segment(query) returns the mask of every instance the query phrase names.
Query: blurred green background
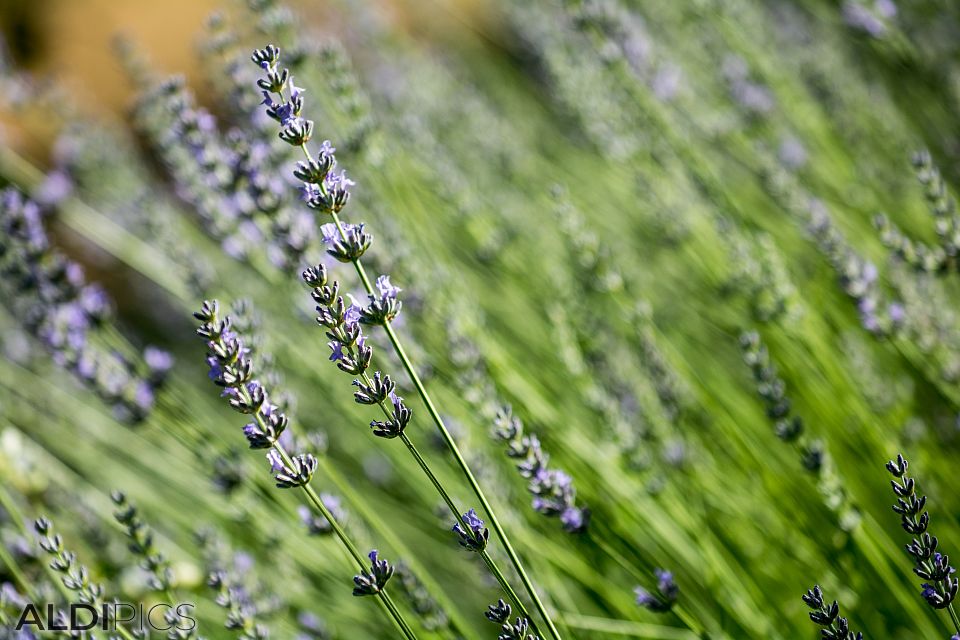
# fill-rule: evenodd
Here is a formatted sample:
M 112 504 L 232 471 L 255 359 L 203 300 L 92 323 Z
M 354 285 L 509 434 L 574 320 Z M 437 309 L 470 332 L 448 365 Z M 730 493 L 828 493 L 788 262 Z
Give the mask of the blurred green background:
M 368 260 L 405 290 L 400 331 L 566 638 L 815 638 L 800 594 L 818 582 L 868 638 L 949 638 L 950 618 L 923 603 L 883 464 L 901 451 L 910 459 L 945 553 L 960 545 L 960 497 L 956 490 L 960 364 L 957 262 L 948 254 L 942 268 L 922 269 L 912 251 L 894 251 L 873 220 L 881 212 L 908 236 L 933 248 L 942 242 L 910 157 L 927 148 L 950 194 L 960 171 L 960 7 L 946 0 L 904 2 L 750 1 L 323 2 L 250 9 L 240 2 L 3 2 L 2 181 L 43 200 L 57 174 L 71 185 L 44 209 L 51 241 L 108 290 L 117 314 L 90 340 L 135 360 L 150 343 L 172 351 L 177 362 L 146 420 L 131 425 L 55 363 L 25 327 L 8 288 L 0 316 L 0 539 L 24 575 L 44 583 L 43 560 L 23 522 L 46 513 L 110 597 L 150 601 L 151 595 L 112 515 L 109 491 L 119 487 L 138 505 L 176 571 L 178 596 L 195 603 L 204 637 L 233 637 L 204 575 L 219 564 L 240 565 L 259 596 L 258 617 L 280 639 L 304 633 L 301 613 L 320 616 L 330 637 L 388 638 L 394 633 L 370 602 L 350 596 L 352 568 L 333 539 L 309 536 L 297 517 L 298 496 L 274 490 L 260 453 L 245 450 L 241 418 L 228 410 L 209 381 L 190 314 L 204 298 L 251 302 L 262 350 L 296 402 L 295 422 L 325 453 L 314 484 L 342 499 L 351 535 L 406 565 L 424 589 L 395 589 L 422 637 L 496 637 L 481 611 L 499 596 L 480 563 L 457 546 L 434 494 L 399 445 L 370 436 L 368 412 L 353 403 L 348 379 L 334 369 L 296 268 L 277 268 L 261 246 L 234 260 L 190 196 L 190 171 L 153 88 L 165 76 L 183 73 L 196 102 L 216 117 L 215 138 L 225 141 L 228 129 L 267 139 L 246 103 L 257 104 L 249 52 L 269 42 L 304 53 L 294 75 L 307 90 L 306 112 L 358 185 L 345 218 L 366 223 L 376 238 Z M 592 516 L 588 532 L 573 535 L 532 509 L 523 479 L 492 434 L 495 409 L 506 402 L 540 440 L 553 465 L 568 472 Z M 796 446 L 779 440 L 740 346 L 744 331 L 757 331 L 806 431 Z M 653 588 L 656 567 L 672 569 L 682 592 L 677 610 L 658 615 L 636 605 L 633 587 Z M 396 376 L 416 415 L 410 429 L 423 445 L 435 445 L 432 428 L 381 335 L 376 356 Z M 441 446 L 428 446 L 428 456 L 461 503 L 471 496 Z M 198 548 L 195 533 L 206 527 L 223 543 L 219 553 Z M 125 66 L 113 43 L 120 33 L 134 49 Z M 823 457 L 818 473 L 803 467 L 813 448 Z M 355 292 L 348 264 L 333 273 Z M 297 157 L 290 151 L 277 165 L 289 171 Z M 0 566 L 0 582 L 16 577 Z

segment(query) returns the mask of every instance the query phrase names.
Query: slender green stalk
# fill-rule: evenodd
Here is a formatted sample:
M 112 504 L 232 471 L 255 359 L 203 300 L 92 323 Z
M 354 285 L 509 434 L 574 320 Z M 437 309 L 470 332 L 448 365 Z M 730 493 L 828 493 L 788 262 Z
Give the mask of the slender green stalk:
M 952 603 L 947 606 L 947 608 L 953 623 L 959 635 L 960 633 L 960 618 L 957 613 Z
M 452 501 L 449 495 L 442 486 L 408 436 L 402 433 L 401 437 L 408 449 L 446 502 L 448 507 L 465 527 L 469 527 L 463 519 L 462 514 Z M 536 630 L 536 627 L 525 606 L 487 550 L 483 549 L 479 554 L 508 596 L 515 604 L 520 614 L 529 619 Z
M 400 438 L 441 497 L 455 518 L 469 531 L 470 526 L 464 519 L 463 513 L 443 486 L 419 451 L 406 433 L 401 433 Z M 487 550 L 483 549 L 479 553 L 487 566 L 507 595 L 514 603 L 519 613 L 530 621 L 536 632 L 536 625 L 523 603 Z M 391 419 L 391 413 L 382 400 L 376 402 L 387 419 Z M 372 386 L 373 382 L 367 373 L 363 372 L 361 376 L 368 386 Z M 348 346 L 348 351 L 353 357 L 354 351 L 353 346 Z
M 438 603 L 445 611 L 450 618 L 453 628 L 462 636 L 468 627 L 464 620 L 460 619 L 459 613 L 447 596 L 446 592 L 433 580 L 429 572 L 425 571 L 402 540 L 388 527 L 383 522 L 378 515 L 370 510 L 336 468 L 332 466 L 326 458 L 319 458 L 318 461 L 323 470 L 324 476 L 330 480 L 339 493 L 343 495 L 351 506 L 356 509 L 361 518 L 369 524 L 381 539 L 397 552 L 403 554 L 403 559 L 413 571 Z
M 560 640 L 561 636 L 545 607 L 484 493 L 469 467 L 420 379 L 389 321 L 385 319 L 383 327 L 408 376 L 418 392 L 447 447 L 452 453 L 457 464 L 487 516 L 494 531 L 506 550 L 507 554 L 527 592 L 551 634 L 556 640 Z M 369 294 L 374 295 L 374 289 L 360 260 L 356 259 L 351 261 L 365 289 Z M 342 238 L 346 241 L 346 235 L 339 217 L 335 212 L 331 212 L 332 218 Z M 304 153 L 310 156 L 303 145 Z M 454 511 L 459 519 L 460 514 Z
M 308 498 L 317 510 L 329 523 L 334 532 L 340 541 L 354 559 L 361 571 L 366 570 L 366 563 L 362 555 L 354 544 L 312 487 L 308 484 L 301 487 Z M 410 640 L 416 640 L 417 637 L 384 589 L 377 593 L 378 600 L 385 609 L 403 635 Z M 282 446 L 278 443 L 274 443 L 273 447 L 286 465 L 293 467 L 292 460 Z M 266 430 L 266 426 L 259 414 L 255 415 L 260 427 Z
M 0 504 L 17 524 L 22 534 L 29 539 L 34 535 L 29 531 L 24 523 L 24 519 L 22 514 L 16 506 L 11 497 L 0 484 Z M 48 576 L 55 585 L 62 595 L 68 602 L 72 600 L 72 594 L 62 583 L 59 576 L 52 570 L 46 562 L 40 562 Z
M 10 572 L 14 579 L 28 595 L 32 594 L 33 590 L 32 586 L 29 582 L 26 577 L 21 571 L 8 551 L 5 545 L 0 544 L 0 559 Z

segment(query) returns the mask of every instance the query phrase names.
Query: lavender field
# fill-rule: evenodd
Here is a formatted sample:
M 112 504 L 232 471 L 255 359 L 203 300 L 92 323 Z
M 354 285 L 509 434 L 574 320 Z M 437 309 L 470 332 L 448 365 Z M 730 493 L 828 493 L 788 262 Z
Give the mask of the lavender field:
M 657 0 L 327 0 L 321 3 L 236 0 L 190 5 L 54 0 L 0 5 L 0 640 L 58 637 L 280 640 L 359 639 L 960 640 L 957 559 L 960 555 L 960 254 L 960 5 L 950 0 Z M 128 18 L 152 25 L 152 38 L 122 28 Z

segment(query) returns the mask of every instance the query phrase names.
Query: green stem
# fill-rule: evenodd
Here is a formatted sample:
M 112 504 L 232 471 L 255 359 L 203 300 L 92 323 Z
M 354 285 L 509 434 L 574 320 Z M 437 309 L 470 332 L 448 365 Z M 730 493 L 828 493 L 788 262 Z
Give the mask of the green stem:
M 953 623 L 959 635 L 960 633 L 960 618 L 956 612 L 954 607 L 952 603 L 947 606 L 947 608 Z
M 15 520 L 19 529 L 26 539 L 33 539 L 33 533 L 27 529 L 23 515 L 16 506 L 10 496 L 2 486 L 0 486 L 0 504 L 7 512 L 13 520 Z M 67 603 L 73 600 L 73 595 L 62 582 L 59 575 L 57 575 L 47 562 L 40 562 L 49 578 L 54 583 Z
M 350 484 L 325 458 L 320 458 L 319 462 L 325 475 L 337 489 L 357 511 L 361 518 L 369 523 L 376 533 L 391 547 L 403 555 L 404 559 L 438 603 L 446 612 L 450 618 L 453 629 L 462 636 L 469 627 L 464 620 L 460 618 L 456 609 L 447 597 L 446 591 L 434 582 L 430 573 L 426 571 L 393 530 L 386 526 L 376 513 L 372 512 Z
M 410 439 L 406 434 L 401 434 L 401 438 L 424 472 L 429 478 L 446 503 L 448 507 L 455 516 L 464 526 L 465 530 L 469 530 L 469 525 L 463 521 L 463 516 Z M 533 622 L 522 601 L 507 580 L 502 571 L 496 564 L 486 549 L 479 552 L 479 554 L 508 596 L 515 604 L 520 615 Z M 534 624 L 534 632 L 537 626 Z
M 317 510 L 329 523 L 335 534 L 353 558 L 361 571 L 365 571 L 367 567 L 363 556 L 323 502 L 312 487 L 308 484 L 301 487 L 308 498 Z M 384 589 L 377 593 L 378 600 L 390 616 L 403 635 L 410 640 L 416 640 L 416 636 Z M 291 458 L 279 443 L 274 443 L 274 448 L 286 465 L 293 467 Z M 262 422 L 262 418 L 256 413 L 257 422 Z M 261 423 L 261 428 L 266 428 Z
M 16 582 L 18 582 L 26 595 L 33 597 L 34 589 L 17 565 L 12 557 L 8 552 L 5 545 L 0 544 L 0 559 L 9 570 Z
M 543 620 L 547 626 L 553 638 L 561 640 L 560 634 L 536 591 L 519 558 L 512 546 L 483 491 L 458 448 L 413 366 L 389 321 L 385 321 L 383 327 L 398 357 L 421 398 L 447 447 L 452 453 L 457 464 L 488 517 L 491 526 L 503 545 L 511 562 L 514 566 L 526 590 Z M 355 258 L 352 262 L 361 281 L 369 294 L 374 295 L 373 287 L 360 260 Z M 332 211 L 331 216 L 342 238 L 347 239 L 340 220 L 336 213 Z
M 444 501 L 456 520 L 462 524 L 465 530 L 469 530 L 470 526 L 465 520 L 463 514 L 411 440 L 405 433 L 401 433 L 400 437 L 409 451 Z M 479 553 L 487 566 L 507 595 L 514 603 L 520 615 L 530 620 L 533 630 L 537 632 L 537 627 L 523 603 L 507 580 L 502 571 L 494 561 L 487 550 L 483 549 Z M 390 420 L 393 416 L 382 399 L 376 402 L 386 418 Z M 373 387 L 373 382 L 366 372 L 362 372 L 360 376 L 368 387 Z M 354 358 L 354 347 L 348 346 L 348 353 Z

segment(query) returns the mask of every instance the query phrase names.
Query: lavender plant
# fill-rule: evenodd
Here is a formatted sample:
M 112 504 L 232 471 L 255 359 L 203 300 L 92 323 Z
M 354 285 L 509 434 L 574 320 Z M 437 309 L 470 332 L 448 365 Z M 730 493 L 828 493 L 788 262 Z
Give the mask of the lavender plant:
M 86 282 L 82 267 L 52 246 L 43 225 L 41 209 L 36 203 L 23 197 L 16 189 L 7 188 L 0 195 L 0 227 L 4 231 L 0 243 L 0 265 L 5 303 L 28 331 L 41 341 L 56 363 L 92 389 L 119 412 L 134 422 L 143 420 L 153 407 L 156 395 L 173 363 L 169 353 L 149 346 L 139 361 L 108 346 L 108 323 L 111 313 L 111 302 L 102 286 Z
M 67 602 L 76 602 L 81 604 L 92 605 L 105 612 L 110 609 L 101 606 L 104 602 L 104 589 L 100 584 L 93 582 L 86 566 L 79 563 L 75 553 L 65 549 L 62 537 L 54 531 L 52 523 L 44 516 L 35 521 L 34 527 L 40 538 L 39 545 L 50 557 L 49 567 L 61 576 L 61 583 L 68 591 Z M 114 631 L 125 640 L 133 640 L 131 633 L 114 621 Z M 66 618 L 61 618 L 58 622 L 60 626 L 66 628 Z M 63 611 L 57 615 L 64 616 Z
M 938 610 L 946 609 L 955 628 L 960 634 L 960 620 L 954 607 L 953 603 L 960 589 L 960 581 L 952 576 L 957 571 L 950 563 L 949 556 L 938 552 L 939 540 L 928 532 L 930 517 L 926 509 L 926 495 L 917 495 L 915 479 L 907 475 L 909 464 L 902 454 L 898 454 L 897 459 L 889 461 L 886 467 L 893 477 L 891 485 L 898 502 L 892 508 L 901 518 L 901 526 L 913 539 L 906 549 L 915 561 L 914 573 L 923 580 L 921 595 L 930 606 Z
M 124 492 L 116 490 L 111 493 L 111 499 L 117 508 L 114 514 L 116 520 L 125 530 L 126 535 L 130 539 L 129 546 L 131 553 L 138 557 L 142 567 L 148 574 L 148 586 L 152 589 L 167 595 L 169 603 L 175 601 L 171 594 L 173 584 L 173 573 L 169 562 L 162 553 L 155 548 L 153 540 L 153 533 L 139 516 L 136 506 L 129 502 Z
M 576 506 L 576 494 L 571 477 L 562 470 L 549 468 L 549 456 L 542 450 L 540 442 L 536 435 L 525 435 L 522 421 L 514 415 L 510 406 L 505 406 L 498 412 L 495 422 L 495 436 L 507 445 L 507 456 L 517 461 L 516 466 L 521 475 L 528 480 L 528 490 L 534 496 L 532 502 L 534 510 L 545 515 L 559 517 L 563 527 L 567 532 L 576 533 L 586 530 L 589 519 L 589 510 Z
M 863 633 L 850 631 L 848 620 L 841 616 L 839 606 L 836 600 L 829 604 L 824 601 L 822 591 L 819 585 L 816 585 L 805 594 L 802 598 L 804 602 L 812 611 L 808 614 L 812 622 L 821 627 L 821 637 L 825 640 L 863 640 Z
M 923 242 L 911 239 L 883 214 L 877 215 L 874 222 L 884 244 L 899 258 L 914 269 L 930 273 L 941 273 L 955 270 L 958 250 L 960 246 L 960 216 L 957 212 L 955 202 L 938 168 L 933 162 L 931 155 L 927 150 L 914 154 L 912 161 L 919 181 L 924 186 L 924 194 L 930 211 L 934 218 L 934 226 L 939 242 L 938 246 L 932 247 Z
M 461 546 L 478 553 L 505 591 L 516 603 L 523 615 L 527 615 L 522 603 L 486 549 L 489 533 L 472 509 L 463 515 L 405 431 L 413 413 L 395 392 L 395 383 L 389 375 L 376 370 L 372 377 L 368 374 L 373 354 L 373 347 L 367 344 L 361 325 L 383 322 L 386 316 L 395 317 L 402 305 L 396 298 L 399 289 L 390 284 L 389 278 L 381 276 L 376 283 L 382 296 L 377 300 L 371 295 L 371 306 L 365 309 L 356 304 L 346 307 L 338 281 L 329 281 L 327 268 L 321 263 L 302 272 L 302 279 L 312 290 L 311 296 L 317 304 L 317 322 L 328 330 L 330 358 L 342 372 L 358 377 L 352 382 L 358 389 L 353 396 L 358 404 L 379 407 L 385 419 L 371 421 L 372 435 L 386 439 L 400 438 L 456 519 L 453 529 L 457 534 Z M 333 246 L 331 252 L 349 251 L 344 247 Z M 334 163 L 330 154 L 330 168 Z
M 253 418 L 244 428 L 243 433 L 252 449 L 268 449 L 267 458 L 278 488 L 300 488 L 319 514 L 330 524 L 339 540 L 360 568 L 360 573 L 355 579 L 357 586 L 353 591 L 356 596 L 375 596 L 405 637 L 412 638 L 416 636 L 384 588 L 393 572 L 387 561 L 378 559 L 376 551 L 370 553 L 371 568 L 369 569 L 356 547 L 323 501 L 310 485 L 318 463 L 311 453 L 288 454 L 281 439 L 289 423 L 288 417 L 278 406 L 270 402 L 266 389 L 254 377 L 254 366 L 240 336 L 233 330 L 230 317 L 220 317 L 218 301 L 205 301 L 200 310 L 193 315 L 202 323 L 196 332 L 206 341 L 208 349 L 207 361 L 210 368 L 210 378 L 224 390 L 223 395 L 234 410 Z
M 330 246 L 327 253 L 342 263 L 352 263 L 369 297 L 368 306 L 361 309 L 353 322 L 347 322 L 347 311 L 336 282 L 328 286 L 325 268 L 321 265 L 304 273 L 304 279 L 317 295 L 319 323 L 331 329 L 333 356 L 342 370 L 353 375 L 364 375 L 372 357 L 372 347 L 361 343 L 359 323 L 382 327 L 445 442 L 483 509 L 540 615 L 553 637 L 559 639 L 560 635 L 488 502 L 423 384 L 391 324 L 401 308 L 396 289 L 385 275 L 378 278 L 376 291 L 360 260 L 373 240 L 361 224 L 344 224 L 338 217 L 350 198 L 349 188 L 354 184 L 343 171 L 334 173 L 336 158 L 329 142 L 324 142 L 315 159 L 306 146 L 313 134 L 314 122 L 300 116 L 304 105 L 303 90 L 294 84 L 288 69 L 279 67 L 279 50 L 273 44 L 254 52 L 251 59 L 264 70 L 264 76 L 256 83 L 263 93 L 266 113 L 280 124 L 280 139 L 303 151 L 306 162 L 298 164 L 294 175 L 304 182 L 303 197 L 308 207 L 331 217 L 333 226 L 325 235 Z M 401 401 L 392 399 L 393 411 L 383 405 L 392 389 L 387 389 L 385 376 L 378 387 L 366 376 L 360 388 L 365 397 L 358 397 L 358 402 L 377 401 L 388 420 L 371 423 L 375 435 L 390 438 L 401 437 L 454 514 L 469 529 L 471 524 L 464 520 L 448 495 L 403 432 L 410 418 L 410 412 Z M 512 590 L 484 549 L 477 549 L 507 592 L 513 595 Z M 356 354 L 343 357 L 342 346 L 348 346 Z M 514 596 L 513 601 L 522 609 L 522 603 Z
M 664 569 L 657 568 L 654 573 L 657 579 L 656 586 L 656 592 L 651 592 L 641 587 L 636 587 L 634 591 L 639 605 L 653 612 L 662 613 L 670 611 L 676 602 L 679 595 L 679 588 L 676 584 L 672 573 Z

